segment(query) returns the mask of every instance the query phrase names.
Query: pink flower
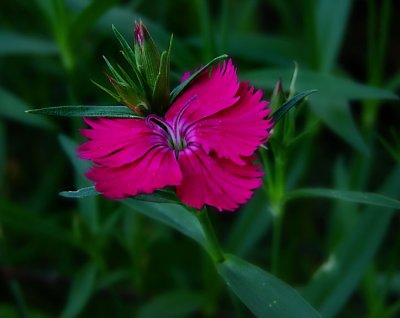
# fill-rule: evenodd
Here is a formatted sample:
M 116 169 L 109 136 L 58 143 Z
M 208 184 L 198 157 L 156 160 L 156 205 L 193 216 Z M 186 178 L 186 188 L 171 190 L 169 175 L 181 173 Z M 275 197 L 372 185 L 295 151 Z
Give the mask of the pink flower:
M 148 193 L 167 186 L 175 186 L 177 194 L 181 201 L 199 210 L 206 204 L 215 207 L 219 210 L 233 210 L 250 198 L 255 188 L 261 186 L 263 173 L 258 165 L 253 164 L 255 150 L 267 140 L 272 124 L 271 120 L 266 118 L 270 113 L 267 101 L 261 101 L 262 91 L 256 91 L 246 83 L 238 82 L 236 71 L 230 60 L 209 71 L 202 72 L 176 99 L 163 118 L 153 114 L 141 119 L 120 119 L 110 118 L 84 119 L 91 128 L 82 130 L 82 134 L 90 139 L 78 149 L 81 158 L 92 160 L 94 165 L 85 175 L 95 183 L 95 188 L 106 197 L 116 199 Z

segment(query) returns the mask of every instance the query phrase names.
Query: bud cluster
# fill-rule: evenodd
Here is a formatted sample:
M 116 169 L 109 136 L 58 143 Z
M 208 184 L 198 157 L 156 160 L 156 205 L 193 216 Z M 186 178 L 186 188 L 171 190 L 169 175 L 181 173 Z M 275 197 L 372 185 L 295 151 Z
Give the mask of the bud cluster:
M 170 86 L 169 82 L 170 62 L 170 57 L 172 36 L 168 50 L 160 53 L 145 25 L 141 22 L 135 24 L 134 31 L 134 47 L 132 48 L 113 25 L 113 30 L 122 47 L 122 54 L 132 69 L 126 72 L 119 64 L 115 67 L 104 57 L 110 73 L 107 76 L 115 91 L 115 93 L 96 83 L 95 84 L 105 91 L 118 101 L 123 103 L 136 113 L 143 116 L 152 113 L 162 114 L 169 103 L 169 98 Z

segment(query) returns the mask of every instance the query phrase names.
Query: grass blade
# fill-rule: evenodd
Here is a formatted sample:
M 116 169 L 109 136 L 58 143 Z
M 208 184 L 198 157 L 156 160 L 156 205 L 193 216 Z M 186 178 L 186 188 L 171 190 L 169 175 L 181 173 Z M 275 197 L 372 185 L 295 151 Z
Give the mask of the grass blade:
M 303 197 L 319 197 L 335 199 L 351 202 L 371 205 L 395 209 L 400 209 L 400 201 L 394 199 L 381 194 L 375 193 L 364 192 L 348 191 L 329 189 L 321 188 L 307 188 L 295 190 L 287 194 L 287 199 L 289 200 L 294 198 Z
M 50 107 L 38 109 L 32 109 L 25 112 L 33 114 L 50 115 L 56 116 L 77 117 L 106 117 L 129 118 L 143 118 L 136 114 L 127 107 L 125 106 L 57 106 L 55 107 Z
M 388 228 L 391 219 L 394 214 L 394 210 L 389 208 L 381 209 L 372 206 L 367 208 L 354 228 L 331 253 L 329 259 L 322 265 L 304 291 L 304 296 L 319 310 L 323 316 L 328 318 L 336 316 L 342 307 L 357 287 L 363 274 L 371 264 Z M 383 186 L 380 191 L 388 195 L 395 196 L 399 194 L 400 184 L 400 168 L 397 167 Z

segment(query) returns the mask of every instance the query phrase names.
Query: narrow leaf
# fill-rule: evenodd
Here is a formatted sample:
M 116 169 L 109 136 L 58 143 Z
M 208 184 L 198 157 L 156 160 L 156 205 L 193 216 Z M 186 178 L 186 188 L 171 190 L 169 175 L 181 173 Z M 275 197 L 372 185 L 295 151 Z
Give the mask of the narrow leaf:
M 305 90 L 312 87 L 318 90 L 318 94 L 315 96 L 320 96 L 326 101 L 340 98 L 341 100 L 368 99 L 374 100 L 381 99 L 392 99 L 396 100 L 400 99 L 397 95 L 388 90 L 359 83 L 348 78 L 325 74 L 306 69 L 301 68 L 299 72 L 296 84 L 298 90 Z M 277 79 L 281 78 L 283 83 L 290 83 L 294 71 L 290 68 L 277 68 L 275 69 L 261 69 L 243 74 L 243 78 L 250 81 L 254 85 L 267 89 L 273 89 Z
M 96 268 L 93 264 L 89 264 L 81 269 L 76 275 L 71 286 L 69 294 L 67 303 L 63 311 L 60 316 L 62 318 L 72 318 L 77 317 L 84 308 L 93 293 L 95 281 L 96 272 Z
M 291 199 L 299 197 L 320 197 L 329 198 L 352 202 L 371 205 L 384 207 L 396 209 L 400 209 L 400 201 L 394 199 L 381 194 L 364 192 L 348 191 L 330 189 L 320 188 L 307 188 L 303 189 L 299 189 L 288 193 L 287 198 Z
M 187 80 L 183 82 L 173 89 L 170 95 L 170 103 L 172 104 L 173 102 L 184 89 L 199 75 L 205 70 L 211 66 L 219 62 L 228 58 L 228 55 L 224 54 L 217 57 L 212 60 L 200 69 L 191 75 Z
M 68 137 L 64 135 L 59 135 L 59 141 L 64 151 L 67 155 L 74 169 L 75 173 L 75 187 L 80 188 L 91 186 L 91 182 L 86 178 L 84 174 L 89 168 L 91 163 L 87 160 L 82 159 L 77 156 L 77 150 L 78 145 L 75 141 Z M 92 233 L 98 233 L 99 227 L 99 210 L 97 202 L 96 197 L 92 196 L 79 201 L 77 205 L 78 205 L 79 212 L 83 220 L 88 224 L 90 229 L 91 229 Z
M 175 204 L 162 204 L 151 202 L 146 202 L 131 198 L 120 201 L 130 207 L 135 211 L 161 222 L 177 230 L 183 234 L 193 239 L 205 248 L 207 247 L 205 235 L 196 217 L 190 212 L 182 206 Z
M 314 309 L 292 288 L 277 278 L 254 265 L 232 255 L 226 255 L 226 260 L 218 265 L 217 270 L 228 286 L 252 312 L 256 317 L 275 318 L 281 318 L 285 317 L 290 318 L 294 317 L 299 318 L 306 318 L 321 317 L 319 313 Z
M 317 91 L 318 90 L 312 89 L 304 91 L 303 91 L 295 95 L 294 97 L 287 101 L 278 109 L 272 114 L 272 116 L 274 123 L 275 124 L 281 119 L 284 114 L 294 107 L 300 103 L 308 96 L 313 93 Z
M 68 198 L 82 198 L 90 196 L 95 196 L 100 194 L 95 188 L 94 186 L 90 186 L 90 187 L 81 188 L 81 189 L 74 191 L 63 191 L 59 193 L 59 195 Z
M 34 54 L 49 55 L 54 55 L 58 53 L 57 45 L 53 42 L 45 39 L 36 38 L 12 32 L 4 31 L 0 31 L 0 56 L 9 55 L 30 55 Z
M 161 189 L 154 192 L 150 194 L 141 194 L 131 197 L 136 200 L 160 203 L 168 203 L 181 204 L 175 193 L 169 190 Z M 59 195 L 68 198 L 74 198 L 78 199 L 87 197 L 94 196 L 101 194 L 96 190 L 94 186 L 86 187 L 77 190 L 71 191 L 63 191 L 59 193 Z
M 24 124 L 30 125 L 38 127 L 45 129 L 54 129 L 55 127 L 47 118 L 39 116 L 38 117 L 30 116 L 24 112 L 30 108 L 30 106 L 19 98 L 10 92 L 0 87 L 0 118 L 4 118 L 14 120 L 20 122 Z
M 368 206 L 357 223 L 332 252 L 326 262 L 322 264 L 307 287 L 304 290 L 304 295 L 315 307 L 319 309 L 324 317 L 336 317 L 342 307 L 350 297 L 359 284 L 363 274 L 370 266 L 387 231 L 394 213 L 393 209 L 376 208 L 375 206 Z M 389 176 L 385 183 L 379 190 L 381 192 L 391 196 L 398 196 L 400 187 L 400 168 L 396 167 Z
M 86 106 L 60 106 L 28 110 L 27 113 L 47 115 L 61 116 L 72 117 L 107 117 L 130 118 L 141 118 L 143 117 L 138 115 L 125 106 Z
M 319 54 L 321 58 L 321 64 L 320 66 L 322 71 L 330 71 L 337 57 L 346 27 L 352 4 L 352 1 L 344 0 L 321 0 L 316 3 L 315 15 L 316 23 L 316 31 L 317 41 L 319 48 Z

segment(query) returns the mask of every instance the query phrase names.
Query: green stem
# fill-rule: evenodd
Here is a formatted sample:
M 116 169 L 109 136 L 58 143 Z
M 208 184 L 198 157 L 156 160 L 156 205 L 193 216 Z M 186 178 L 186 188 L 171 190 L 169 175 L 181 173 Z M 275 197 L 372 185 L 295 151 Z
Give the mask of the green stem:
M 195 214 L 199 221 L 201 225 L 207 240 L 207 249 L 211 257 L 215 263 L 221 263 L 225 260 L 225 256 L 223 251 L 220 245 L 209 217 L 206 208 L 203 209 L 196 213 Z
M 281 206 L 280 205 L 275 207 L 274 207 L 272 212 L 273 218 L 273 231 L 272 235 L 271 266 L 271 273 L 278 276 L 279 266 L 280 250 L 281 240 L 282 228 L 283 210 Z

